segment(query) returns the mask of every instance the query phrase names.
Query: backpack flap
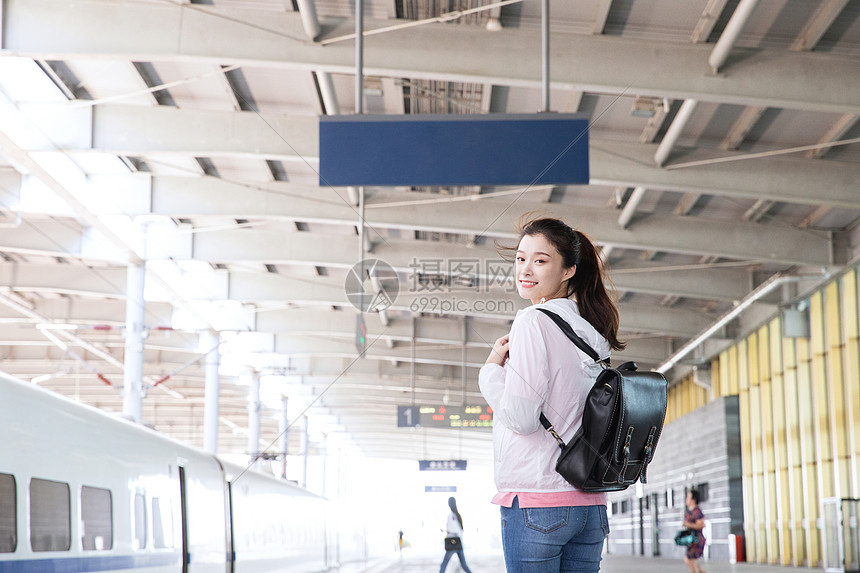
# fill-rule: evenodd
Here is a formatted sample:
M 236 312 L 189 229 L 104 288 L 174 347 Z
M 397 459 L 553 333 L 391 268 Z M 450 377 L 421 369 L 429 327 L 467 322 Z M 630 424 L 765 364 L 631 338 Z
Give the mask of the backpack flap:
M 614 468 L 609 467 L 604 482 L 635 482 L 638 478 L 645 482 L 646 469 L 653 456 L 656 445 L 661 433 L 667 407 L 667 382 L 661 373 L 648 371 L 640 372 L 635 370 L 635 364 L 625 364 L 620 368 L 605 371 L 598 380 L 602 377 L 612 377 L 620 389 L 619 419 L 617 425 L 613 428 L 614 438 L 611 452 L 615 462 Z

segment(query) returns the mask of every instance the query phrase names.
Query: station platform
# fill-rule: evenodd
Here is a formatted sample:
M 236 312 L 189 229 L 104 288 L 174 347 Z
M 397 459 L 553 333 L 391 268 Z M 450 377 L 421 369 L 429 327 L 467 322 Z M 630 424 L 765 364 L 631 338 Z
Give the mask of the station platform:
M 397 555 L 362 564 L 352 564 L 336 569 L 331 573 L 437 573 L 443 556 L 441 552 L 435 555 L 404 552 L 402 556 Z M 683 572 L 687 570 L 682 557 L 645 557 L 613 554 L 604 556 L 600 569 L 601 573 L 665 573 L 669 571 Z M 713 562 L 703 561 L 703 568 L 708 573 L 822 573 L 823 569 L 742 563 Z M 468 565 L 473 573 L 505 573 L 503 556 L 499 553 L 478 553 L 466 555 Z M 446 573 L 462 573 L 455 555 L 448 565 Z

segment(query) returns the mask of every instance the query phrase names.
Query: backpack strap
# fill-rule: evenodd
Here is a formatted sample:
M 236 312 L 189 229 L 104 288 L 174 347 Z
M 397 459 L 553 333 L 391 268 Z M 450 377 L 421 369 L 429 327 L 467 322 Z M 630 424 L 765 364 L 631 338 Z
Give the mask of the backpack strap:
M 553 321 L 571 341 L 576 346 L 597 363 L 603 366 L 607 365 L 605 361 L 601 359 L 596 351 L 584 340 L 573 331 L 568 322 L 555 313 L 543 308 L 537 308 L 537 310 L 550 317 Z
M 560 436 L 555 430 L 553 426 L 541 411 L 539 418 L 540 422 L 547 432 L 548 432 L 554 437 L 558 444 L 560 449 L 564 450 L 566 444 Z
M 596 351 L 584 340 L 573 331 L 568 322 L 555 313 L 543 308 L 536 309 L 548 316 L 576 346 L 597 363 L 604 367 L 608 367 L 608 361 L 601 359 Z M 545 415 L 541 411 L 539 419 L 542 425 L 555 439 L 562 450 L 565 448 L 565 444 Z

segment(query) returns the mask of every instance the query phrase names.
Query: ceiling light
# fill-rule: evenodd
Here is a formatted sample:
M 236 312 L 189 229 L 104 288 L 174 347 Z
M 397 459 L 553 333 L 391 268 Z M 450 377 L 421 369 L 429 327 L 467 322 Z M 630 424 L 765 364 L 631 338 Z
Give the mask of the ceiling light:
M 365 78 L 363 88 L 363 92 L 365 96 L 383 96 L 383 86 L 381 78 L 372 77 L 370 78 Z
M 636 96 L 632 106 L 631 115 L 639 117 L 645 117 L 649 118 L 655 115 L 657 106 L 662 105 L 662 101 L 657 100 L 656 98 Z

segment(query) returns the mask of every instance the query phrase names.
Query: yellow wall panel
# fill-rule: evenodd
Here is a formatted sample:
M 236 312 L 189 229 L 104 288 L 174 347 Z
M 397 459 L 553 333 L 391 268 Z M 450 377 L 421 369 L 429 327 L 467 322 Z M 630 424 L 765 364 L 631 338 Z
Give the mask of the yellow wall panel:
M 778 563 L 779 553 L 777 526 L 777 514 L 776 477 L 773 430 L 772 383 L 770 372 L 770 347 L 769 326 L 762 326 L 757 333 L 757 355 L 755 361 L 751 360 L 751 364 L 757 371 L 757 376 L 759 380 L 760 398 L 761 436 L 760 446 L 761 456 L 762 495 L 764 504 L 764 527 L 767 562 L 773 564 Z
M 728 365 L 729 369 L 732 374 L 729 377 L 729 391 L 731 395 L 738 394 L 740 389 L 740 380 L 738 375 L 739 371 L 738 358 L 738 346 L 736 345 L 731 347 L 728 352 Z
M 802 528 L 804 516 L 803 506 L 804 496 L 801 473 L 800 434 L 798 419 L 797 380 L 797 364 L 794 341 L 788 338 L 782 338 L 782 355 L 784 371 L 784 402 L 786 446 L 785 450 L 788 469 L 787 495 L 789 506 L 788 520 L 790 529 L 791 565 L 800 566 L 805 560 L 805 540 Z
M 750 417 L 752 464 L 753 475 L 752 484 L 753 510 L 754 524 L 756 535 L 756 543 L 755 547 L 756 561 L 762 563 L 767 562 L 767 522 L 765 496 L 765 478 L 763 470 L 762 437 L 761 419 L 759 414 L 761 410 L 761 395 L 759 386 L 751 386 L 749 391 L 750 403 Z
M 807 567 L 817 567 L 819 558 L 819 536 L 816 527 L 820 499 L 818 481 L 818 471 L 815 447 L 811 381 L 810 346 L 806 339 L 796 339 L 796 350 L 798 363 L 797 372 L 797 394 L 800 434 L 801 458 L 801 474 L 803 495 L 804 519 L 803 524 L 806 541 Z
M 750 405 L 749 388 L 741 391 L 739 395 L 739 404 L 740 434 L 742 473 L 742 485 L 744 494 L 745 552 L 748 560 L 753 562 L 757 561 L 756 552 L 756 537 L 754 499 L 752 493 L 754 489 L 754 480 L 752 454 L 752 442 L 750 418 Z
M 810 344 L 811 348 L 813 428 L 819 482 L 818 487 L 819 498 L 835 496 L 833 477 L 833 456 L 830 444 L 830 426 L 829 421 L 827 367 L 825 333 L 825 302 L 823 293 L 817 292 L 810 299 Z
M 719 384 L 715 386 L 715 398 L 727 396 L 731 395 L 729 380 L 730 371 L 728 367 L 728 351 L 724 351 L 719 355 L 718 359 L 712 361 L 712 376 L 714 380 L 718 380 Z
M 860 496 L 860 469 L 857 464 L 860 459 L 860 339 L 860 332 L 858 332 L 858 304 L 857 279 L 856 272 L 851 272 L 844 277 L 842 283 L 842 310 L 843 338 L 845 342 L 844 353 L 844 401 L 846 412 L 848 462 L 849 472 L 850 497 L 856 498 Z
M 789 477 L 785 407 L 784 378 L 782 352 L 781 320 L 776 319 L 769 324 L 769 350 L 771 381 L 771 400 L 770 405 L 773 421 L 773 451 L 775 475 L 775 486 L 774 497 L 776 501 L 776 526 L 779 551 L 779 563 L 783 565 L 792 564 L 794 547 L 790 529 L 791 525 L 790 514 Z
M 758 346 L 757 350 L 758 354 L 756 363 L 758 367 L 758 376 L 760 383 L 764 383 L 771 378 L 770 344 L 770 325 L 764 325 L 758 329 L 756 334 L 757 338 Z
M 752 333 L 747 339 L 746 351 L 747 357 L 746 367 L 749 378 L 749 383 L 751 387 L 759 385 L 760 378 L 760 374 L 758 362 L 759 347 L 758 344 L 758 333 Z
M 843 362 L 843 352 L 846 345 L 843 335 L 841 313 L 840 281 L 835 281 L 825 288 L 826 303 L 826 335 L 828 375 L 826 379 L 828 394 L 828 414 L 830 437 L 830 445 L 834 462 L 834 490 L 839 497 L 848 497 L 850 493 L 850 458 L 848 450 L 848 429 L 846 425 L 846 413 Z

